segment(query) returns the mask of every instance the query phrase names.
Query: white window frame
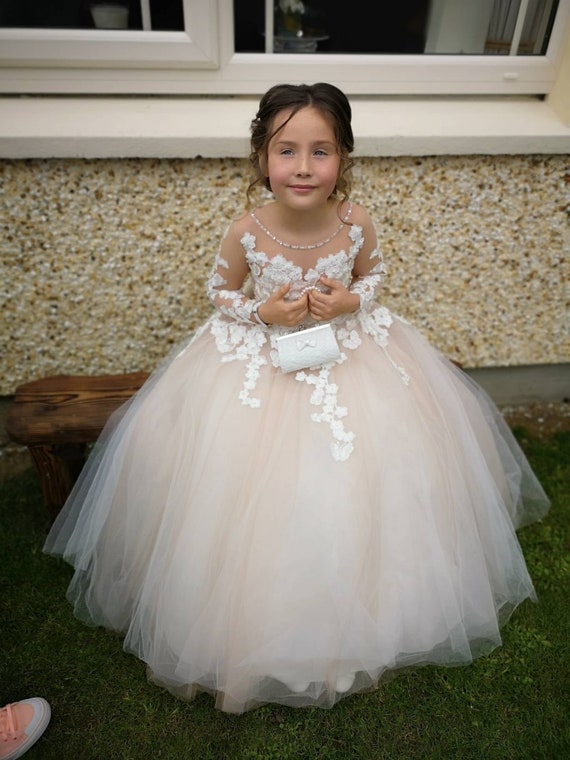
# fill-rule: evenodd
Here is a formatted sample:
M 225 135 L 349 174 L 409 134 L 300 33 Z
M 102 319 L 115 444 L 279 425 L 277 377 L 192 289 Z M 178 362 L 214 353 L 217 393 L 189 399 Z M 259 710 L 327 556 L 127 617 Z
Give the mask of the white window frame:
M 257 95 L 278 81 L 332 81 L 351 95 L 503 95 L 547 95 L 556 79 L 564 46 L 570 31 L 570 0 L 561 0 L 547 52 L 545 56 L 434 55 L 248 54 L 234 53 L 233 0 L 184 0 L 186 32 L 8 29 L 0 30 L 0 93 L 36 94 Z
M 58 29 L 14 28 L 0 29 L 0 66 L 23 66 L 33 68 L 64 67 L 71 70 L 79 67 L 88 69 L 126 67 L 133 69 L 190 67 L 195 68 L 214 68 L 218 66 L 218 0 L 181 0 L 184 10 L 185 30 L 181 32 L 96 29 Z

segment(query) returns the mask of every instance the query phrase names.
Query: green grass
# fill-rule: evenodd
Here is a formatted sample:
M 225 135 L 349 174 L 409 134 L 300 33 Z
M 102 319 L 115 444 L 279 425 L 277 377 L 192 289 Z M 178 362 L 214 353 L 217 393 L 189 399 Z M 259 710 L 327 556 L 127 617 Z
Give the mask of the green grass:
M 48 524 L 35 474 L 31 470 L 0 485 L 0 619 L 3 645 L 0 660 L 0 703 L 36 695 L 46 697 L 52 706 L 52 722 L 39 742 L 26 755 L 26 760 L 144 760 L 158 758 L 214 760 L 437 760 L 562 760 L 570 757 L 569 609 L 570 433 L 558 434 L 540 442 L 519 429 L 517 435 L 552 501 L 552 509 L 542 523 L 524 528 L 519 535 L 539 597 L 539 603 L 526 602 L 517 609 L 503 631 L 503 646 L 466 668 L 427 667 L 404 672 L 372 693 L 349 696 L 331 710 L 295 709 L 268 705 L 240 716 L 224 714 L 214 708 L 212 699 L 204 694 L 191 703 L 182 702 L 147 682 L 143 663 L 123 652 L 120 637 L 101 628 L 89 628 L 75 619 L 65 595 L 72 568 L 41 553 Z

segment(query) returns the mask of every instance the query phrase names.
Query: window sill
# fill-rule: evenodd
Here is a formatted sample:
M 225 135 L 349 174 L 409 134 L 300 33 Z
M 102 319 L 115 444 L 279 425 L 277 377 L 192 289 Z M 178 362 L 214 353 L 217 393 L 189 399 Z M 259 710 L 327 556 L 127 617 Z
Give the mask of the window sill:
M 249 150 L 249 124 L 256 111 L 258 98 L 244 97 L 186 97 L 182 98 L 124 97 L 79 97 L 5 96 L 0 111 L 0 157 L 12 159 L 39 158 L 139 158 L 247 157 Z M 447 97 L 413 98 L 351 96 L 357 156 L 494 154 L 551 154 L 570 153 L 570 129 L 547 103 L 535 98 L 465 98 Z

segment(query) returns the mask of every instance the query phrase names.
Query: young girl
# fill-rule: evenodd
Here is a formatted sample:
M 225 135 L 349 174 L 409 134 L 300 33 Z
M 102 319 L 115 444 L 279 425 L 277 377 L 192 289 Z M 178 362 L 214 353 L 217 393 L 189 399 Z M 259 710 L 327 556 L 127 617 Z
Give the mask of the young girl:
M 217 312 L 154 373 L 139 393 L 112 418 L 46 541 L 46 552 L 62 556 L 76 567 L 68 594 L 80 619 L 125 633 L 124 647 L 147 663 L 148 677 L 185 699 L 202 690 L 214 694 L 219 709 L 239 713 L 266 702 L 329 707 L 348 694 L 374 687 L 387 671 L 428 663 L 461 665 L 501 644 L 499 629 L 519 603 L 536 595 L 514 530 L 545 515 L 548 500 L 498 410 L 479 387 L 425 341 L 417 331 L 377 302 L 385 272 L 370 215 L 349 199 L 352 136 L 350 103 L 337 87 L 321 83 L 310 86 L 276 85 L 263 96 L 251 127 L 254 179 L 248 191 L 263 184 L 275 199 L 232 222 L 225 236 L 207 288 Z M 293 353 L 313 355 L 313 365 L 285 373 L 277 339 L 300 328 L 330 324 L 340 352 L 323 363 L 311 353 L 319 341 L 301 334 Z

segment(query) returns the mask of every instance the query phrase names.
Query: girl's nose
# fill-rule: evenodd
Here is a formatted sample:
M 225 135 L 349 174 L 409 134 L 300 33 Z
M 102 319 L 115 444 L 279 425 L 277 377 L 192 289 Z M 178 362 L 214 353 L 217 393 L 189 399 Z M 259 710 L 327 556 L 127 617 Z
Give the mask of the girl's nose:
M 307 156 L 299 156 L 297 165 L 296 170 L 296 174 L 304 176 L 310 174 L 310 163 Z

